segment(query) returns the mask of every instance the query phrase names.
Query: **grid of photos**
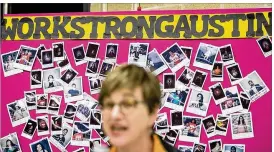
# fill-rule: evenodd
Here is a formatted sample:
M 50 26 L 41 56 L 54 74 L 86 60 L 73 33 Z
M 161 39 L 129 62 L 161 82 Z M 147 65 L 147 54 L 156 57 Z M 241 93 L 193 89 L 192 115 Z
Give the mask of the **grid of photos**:
M 176 41 L 165 50 L 149 49 L 150 43 L 129 42 L 128 64 L 135 64 L 156 75 L 161 77 L 161 102 L 154 125 L 154 132 L 160 136 L 167 144 L 176 145 L 177 141 L 192 142 L 193 146 L 178 145 L 178 150 L 185 152 L 205 152 L 207 145 L 199 142 L 203 126 L 207 139 L 217 135 L 227 136 L 228 126 L 230 122 L 232 139 L 242 139 L 254 137 L 252 114 L 249 110 L 252 103 L 270 91 L 256 70 L 243 77 L 239 64 L 235 60 L 231 44 L 218 47 L 210 44 L 200 43 L 195 56 L 193 66 L 197 69 L 191 69 L 190 61 L 194 53 L 192 47 L 181 46 Z M 52 152 L 51 143 L 61 151 L 67 151 L 68 145 L 89 147 L 90 152 L 95 151 L 105 143 L 109 145 L 109 138 L 103 131 L 103 114 L 99 108 L 99 103 L 92 95 L 100 93 L 103 82 L 109 72 L 120 66 L 117 62 L 118 56 L 119 43 L 107 43 L 102 47 L 100 43 L 88 42 L 86 49 L 83 44 L 70 48 L 72 52 L 65 52 L 65 42 L 55 42 L 47 50 L 43 43 L 37 48 L 21 45 L 19 49 L 2 54 L 2 65 L 4 77 L 6 77 L 28 71 L 30 75 L 30 90 L 23 92 L 24 98 L 6 104 L 12 126 L 15 127 L 24 124 L 21 136 L 30 140 L 34 139 L 35 131 L 40 138 L 29 145 L 31 152 L 39 151 Z M 207 142 L 210 152 L 245 152 L 245 145 L 237 144 L 223 144 L 221 139 L 214 139 Z M 16 132 L 0 138 L 1 151 L 22 151 Z M 266 58 L 272 54 L 272 43 L 269 36 L 264 36 L 256 41 Z M 220 107 L 222 114 L 217 114 L 216 120 L 212 114 L 206 115 L 210 104 L 211 96 L 215 102 Z M 85 72 L 86 80 L 78 70 L 69 63 L 72 55 L 76 66 L 86 63 Z M 223 88 L 224 74 L 225 67 L 232 87 Z M 214 83 L 206 91 L 204 87 L 208 73 L 210 76 L 210 81 Z M 41 65 L 40 69 L 32 69 L 37 56 Z M 30 110 L 35 110 L 35 114 L 41 114 L 34 119 L 30 118 Z M 99 57 L 100 48 L 105 48 L 104 58 Z M 89 91 L 84 90 L 84 81 L 88 82 Z M 63 101 L 66 105 L 64 111 L 60 111 Z M 186 116 L 184 111 L 199 116 Z M 93 130 L 98 134 L 99 138 L 93 138 Z M 215 60 L 220 52 L 221 61 Z M 239 93 L 237 84 L 244 90 Z M 83 147 L 75 151 L 86 151 Z M 43 93 L 34 89 L 42 89 Z M 171 72 L 164 72 L 169 68 Z M 208 70 L 207 72 L 199 70 L 201 69 Z M 167 113 L 165 108 L 169 108 Z M 60 96 L 59 91 L 63 92 Z M 181 74 L 176 72 L 180 70 Z

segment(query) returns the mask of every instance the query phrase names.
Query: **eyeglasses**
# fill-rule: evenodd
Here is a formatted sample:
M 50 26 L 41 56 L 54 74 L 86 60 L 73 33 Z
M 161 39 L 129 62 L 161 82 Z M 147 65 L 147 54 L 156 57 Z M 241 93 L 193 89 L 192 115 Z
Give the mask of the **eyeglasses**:
M 101 106 L 102 110 L 107 112 L 111 112 L 116 105 L 118 106 L 123 114 L 126 114 L 133 110 L 138 104 L 141 104 L 145 102 L 143 101 L 137 101 L 137 100 L 133 98 L 129 98 L 124 100 L 119 103 L 114 103 L 110 101 L 105 101 Z

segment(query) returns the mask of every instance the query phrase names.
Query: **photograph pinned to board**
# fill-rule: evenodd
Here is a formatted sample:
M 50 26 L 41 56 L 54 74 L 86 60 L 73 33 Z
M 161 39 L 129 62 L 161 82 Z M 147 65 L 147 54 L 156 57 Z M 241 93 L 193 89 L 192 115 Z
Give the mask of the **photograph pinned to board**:
M 239 83 L 242 79 L 243 78 L 242 73 L 238 64 L 239 63 L 236 63 L 232 64 L 228 66 L 226 66 L 227 71 L 229 78 L 229 79 L 231 83 L 231 85 L 235 85 Z
M 149 44 L 150 43 L 130 43 L 129 47 L 128 60 L 128 64 L 135 64 L 142 67 L 146 67 L 147 63 L 146 64 L 148 54 Z
M 196 69 L 190 85 L 190 88 L 193 89 L 198 90 L 202 90 L 204 84 L 207 77 L 207 72 L 204 72 Z
M 147 62 L 147 64 L 146 69 L 156 75 L 156 76 L 163 72 L 167 69 L 168 69 L 168 66 L 166 65 L 161 57 L 155 48 L 153 50 L 148 53 Z
M 90 77 L 97 77 L 98 75 L 99 66 L 100 62 L 100 58 L 96 58 L 98 59 L 95 59 L 95 61 L 88 61 L 86 68 L 85 76 Z
M 205 117 L 207 115 L 208 107 L 209 109 L 210 100 L 211 96 L 209 91 L 204 90 L 200 91 L 198 90 L 192 89 L 186 109 L 186 113 L 187 112 L 201 116 Z
M 117 59 L 118 51 L 119 44 L 113 43 L 107 43 L 106 46 L 105 60 L 109 62 L 116 63 Z
M 226 136 L 227 134 L 227 130 L 229 122 L 229 116 L 224 115 L 220 114 L 217 114 L 216 120 L 215 133 L 217 135 Z
M 257 72 L 258 71 L 254 71 L 252 72 L 242 79 L 243 80 L 239 83 L 241 87 L 246 93 L 246 94 L 251 101 L 254 101 L 265 95 L 268 91 L 269 93 L 269 89 L 264 82 Z
M 16 58 L 19 52 L 19 50 L 14 50 L 16 51 L 12 51 L 5 53 L 1 54 L 2 62 L 2 67 L 5 78 L 6 77 L 21 73 L 24 71 L 22 69 L 18 69 L 13 66 L 16 60 Z
M 213 69 L 211 71 L 210 77 L 212 82 L 217 81 L 223 81 L 224 66 L 223 63 L 224 62 L 216 61 L 215 62 L 213 65 Z
M 78 66 L 83 64 L 87 62 L 85 59 L 85 53 L 83 44 L 80 45 L 72 48 L 73 58 L 74 56 L 75 65 Z
M 234 55 L 233 52 L 231 44 L 229 44 L 227 45 L 222 46 L 218 49 L 220 49 L 220 52 L 221 58 L 223 62 L 224 66 L 225 66 L 235 63 Z
M 33 89 L 42 88 L 42 84 L 43 76 L 42 69 L 35 69 L 37 70 L 32 70 L 30 73 L 30 83 L 31 89 Z
M 81 100 L 83 99 L 83 91 L 82 76 L 77 76 L 79 77 L 76 77 L 72 80 L 68 86 L 64 87 L 64 97 L 65 103 Z
M 24 99 L 25 98 L 18 100 L 16 100 L 13 102 L 7 104 L 7 108 L 9 115 L 10 120 L 13 128 L 14 127 L 15 127 L 22 124 L 27 122 L 30 117 L 29 111 L 28 111 L 26 103 Z
M 54 67 L 53 51 L 50 49 L 48 50 L 43 50 L 41 53 L 41 59 L 42 67 L 43 69 L 50 68 Z
M 180 141 L 192 142 L 196 142 L 199 143 L 200 141 L 200 139 L 202 120 L 200 117 L 189 116 L 185 116 L 184 114 L 183 119 L 183 127 L 180 129 L 179 138 Z
M 52 43 L 52 49 L 53 53 L 54 61 L 61 61 L 65 59 L 64 54 L 65 54 L 64 43 L 65 42 L 55 42 L 57 43 Z
M 56 67 L 56 68 L 49 69 L 41 71 L 43 72 L 43 85 L 44 93 L 49 93 L 61 91 L 63 90 L 63 87 L 62 82 L 60 78 L 61 78 L 61 73 L 60 68 Z
M 193 51 L 193 48 L 191 47 L 184 46 L 180 46 L 181 49 L 185 54 L 189 60 L 191 60 L 191 56 Z M 189 61 L 189 63 L 184 66 L 189 67 L 190 63 Z
M 173 44 L 160 54 L 161 56 L 164 60 L 166 64 L 171 70 L 174 74 L 176 72 L 184 66 L 188 65 L 190 61 L 186 55 L 181 49 L 179 45 L 176 43 Z
M 195 57 L 193 66 L 203 69 L 208 70 L 212 70 L 214 62 L 215 62 L 219 49 L 217 46 L 209 45 L 211 44 L 200 43 L 198 48 L 197 53 Z
M 30 46 L 21 45 L 15 61 L 13 64 L 13 67 L 19 69 L 27 71 L 31 71 L 35 60 L 37 55 L 37 48 L 29 47 Z
M 268 56 L 272 55 L 272 42 L 269 36 L 262 36 L 262 37 L 256 40 L 264 56 L 264 57 L 268 57 Z
M 36 109 L 37 105 L 36 107 L 36 90 L 31 90 L 29 91 L 24 91 L 24 97 L 28 110 L 32 110 Z
M 100 47 L 100 43 L 92 42 L 88 42 L 87 49 L 85 56 L 84 60 L 85 59 L 87 61 L 92 61 L 96 60 Z

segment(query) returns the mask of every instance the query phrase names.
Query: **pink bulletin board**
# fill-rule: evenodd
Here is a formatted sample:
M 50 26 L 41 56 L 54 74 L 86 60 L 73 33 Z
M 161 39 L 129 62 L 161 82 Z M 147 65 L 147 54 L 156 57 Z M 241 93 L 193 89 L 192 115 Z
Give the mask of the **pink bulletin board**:
M 235 60 L 240 66 L 242 74 L 244 77 L 255 70 L 260 76 L 270 90 L 268 93 L 251 104 L 250 111 L 252 113 L 254 138 L 232 140 L 230 125 L 228 127 L 227 136 L 214 136 L 208 139 L 203 128 L 201 128 L 201 143 L 207 144 L 207 152 L 209 151 L 208 140 L 221 139 L 223 144 L 245 144 L 246 152 L 270 152 L 272 148 L 272 142 L 271 138 L 272 130 L 272 77 L 272 58 L 270 57 L 265 58 L 256 41 L 256 38 L 244 38 L 242 39 L 228 39 L 208 40 L 204 39 L 196 40 L 136 40 L 133 39 L 129 40 L 40 40 L 18 41 L 2 41 L 1 54 L 11 51 L 19 49 L 21 44 L 37 48 L 40 44 L 44 44 L 47 49 L 51 47 L 52 43 L 64 41 L 65 46 L 65 50 L 72 66 L 82 77 L 84 92 L 90 93 L 89 88 L 88 79 L 85 75 L 86 64 L 76 66 L 74 60 L 71 48 L 83 44 L 86 50 L 87 42 L 95 42 L 100 43 L 100 49 L 98 55 L 102 62 L 104 58 L 105 54 L 106 43 L 115 43 L 119 44 L 119 49 L 117 61 L 118 64 L 125 63 L 128 61 L 128 57 L 129 43 L 136 42 L 145 43 L 149 43 L 149 52 L 154 48 L 160 53 L 176 42 L 181 46 L 188 46 L 193 48 L 190 63 L 190 69 L 194 70 L 197 69 L 208 73 L 203 89 L 208 91 L 208 87 L 216 83 L 210 81 L 210 73 L 207 71 L 193 66 L 193 62 L 200 42 L 217 46 L 222 46 L 227 44 L 231 44 Z M 18 137 L 22 151 L 26 152 L 30 151 L 29 144 L 49 135 L 39 137 L 36 132 L 32 140 L 27 139 L 21 136 L 24 124 L 16 127 L 12 127 L 6 105 L 9 103 L 24 97 L 24 91 L 30 91 L 30 73 L 26 71 L 25 72 L 5 78 L 1 73 L 1 129 L 0 136 L 3 137 L 13 132 L 17 132 Z M 157 11 L 121 12 L 103 12 L 91 13 L 95 15 L 117 15 L 130 14 L 134 15 L 141 14 L 149 15 L 154 14 L 207 14 L 236 13 L 241 13 L 267 11 L 271 11 L 271 9 L 224 9 L 220 10 L 198 10 L 192 11 L 188 10 L 184 11 Z M 214 101 L 211 97 L 210 105 L 206 116 L 213 114 L 214 118 L 221 113 L 220 107 L 215 105 Z M 227 72 L 224 68 L 224 80 L 221 85 L 225 88 L 231 87 Z M 180 145 L 194 146 L 192 142 L 184 142 L 177 140 L 175 145 L 176 149 Z M 42 69 L 41 65 L 36 58 L 33 69 Z M 170 109 L 165 107 L 159 112 L 161 113 L 166 112 L 170 120 Z M 30 111 L 31 118 L 35 119 L 36 117 L 45 114 L 36 114 L 34 110 Z M 65 107 L 64 99 L 62 99 L 61 107 L 59 113 L 59 114 L 63 114 Z M 68 145 L 67 150 L 72 151 L 81 147 Z M 182 68 L 176 72 L 177 79 L 184 69 L 184 68 Z M 185 109 L 182 115 L 193 116 L 198 116 L 186 112 Z M 92 133 L 93 138 L 99 137 L 94 130 Z M 36 89 L 37 94 L 43 93 L 43 89 Z M 55 146 L 51 144 L 52 150 L 54 151 L 59 151 Z M 52 94 L 63 95 L 63 91 L 52 93 Z M 157 76 L 162 82 L 163 73 Z M 221 59 L 218 53 L 216 61 L 220 61 Z M 92 14 L 90 13 L 76 13 L 79 15 Z M 171 69 L 167 69 L 164 73 L 170 73 Z M 92 96 L 96 99 L 98 99 L 98 94 Z M 237 85 L 239 91 L 242 91 L 241 87 Z M 31 14 L 19 16 L 33 16 Z M 34 16 L 38 16 L 40 14 L 33 14 Z M 84 149 L 88 152 L 88 147 Z M 54 15 L 58 14 L 50 14 Z

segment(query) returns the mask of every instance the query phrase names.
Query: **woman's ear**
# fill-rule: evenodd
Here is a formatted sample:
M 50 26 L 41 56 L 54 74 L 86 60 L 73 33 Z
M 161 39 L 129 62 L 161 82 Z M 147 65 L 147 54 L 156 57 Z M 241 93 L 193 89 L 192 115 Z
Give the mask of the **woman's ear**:
M 150 122 L 149 122 L 152 127 L 153 125 L 154 124 L 156 119 L 158 115 L 158 113 L 159 105 L 158 105 L 156 106 L 155 106 L 150 114 Z

